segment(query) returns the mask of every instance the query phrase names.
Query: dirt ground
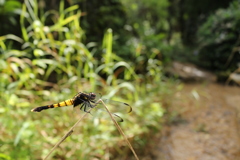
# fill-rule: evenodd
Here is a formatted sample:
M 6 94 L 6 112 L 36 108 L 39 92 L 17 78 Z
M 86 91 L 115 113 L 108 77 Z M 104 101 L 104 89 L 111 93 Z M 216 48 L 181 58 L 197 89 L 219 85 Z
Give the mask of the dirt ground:
M 179 114 L 174 121 L 175 122 L 165 126 L 158 144 L 156 148 L 154 159 L 161 160 L 240 160 L 240 87 L 234 86 L 225 86 L 218 84 L 211 83 L 209 84 L 184 84 L 184 88 L 177 92 L 173 98 L 171 110 Z

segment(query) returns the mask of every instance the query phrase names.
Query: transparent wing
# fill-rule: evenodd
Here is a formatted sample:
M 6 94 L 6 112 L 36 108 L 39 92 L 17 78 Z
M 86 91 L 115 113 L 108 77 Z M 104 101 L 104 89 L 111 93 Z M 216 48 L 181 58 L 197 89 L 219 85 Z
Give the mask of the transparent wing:
M 130 113 L 132 111 L 132 107 L 128 104 L 123 102 L 115 101 L 107 99 L 102 99 L 102 100 L 106 105 L 108 109 L 111 113 L 115 120 L 119 122 L 123 122 L 123 118 L 122 117 L 128 113 Z M 110 119 L 108 113 L 105 108 L 101 102 L 100 102 L 96 104 L 95 103 L 95 107 L 91 112 L 92 115 L 97 117 L 100 118 L 106 118 Z
M 132 112 L 132 107 L 127 103 L 118 101 L 114 101 L 109 99 L 102 99 L 103 101 L 107 106 L 110 111 L 115 112 L 128 113 Z

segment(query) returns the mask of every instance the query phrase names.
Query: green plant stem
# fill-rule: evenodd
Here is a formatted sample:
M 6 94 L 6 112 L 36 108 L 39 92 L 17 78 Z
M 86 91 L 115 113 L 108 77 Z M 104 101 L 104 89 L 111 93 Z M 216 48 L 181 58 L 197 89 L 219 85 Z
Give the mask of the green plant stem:
M 99 100 L 104 106 L 111 118 L 118 130 L 122 136 L 123 136 L 129 147 L 133 153 L 136 159 L 136 160 L 140 160 L 139 159 L 136 153 L 131 144 L 128 140 L 126 136 L 117 122 L 113 117 L 109 110 L 108 109 L 106 105 L 102 100 L 103 99 L 99 99 Z

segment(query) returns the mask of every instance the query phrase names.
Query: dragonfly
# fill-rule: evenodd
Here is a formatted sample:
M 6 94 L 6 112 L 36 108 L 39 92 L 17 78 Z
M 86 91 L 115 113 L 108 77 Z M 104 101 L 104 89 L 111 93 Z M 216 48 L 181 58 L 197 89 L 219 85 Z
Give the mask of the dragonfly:
M 31 110 L 33 112 L 40 112 L 47 109 L 61 107 L 73 105 L 73 107 L 75 107 L 80 106 L 80 110 L 91 114 L 92 113 L 88 111 L 92 108 L 94 108 L 100 104 L 100 102 L 98 102 L 99 99 L 96 94 L 92 92 L 90 93 L 79 92 L 71 99 L 69 99 L 61 102 L 43 106 L 38 107 Z M 121 107 L 118 109 L 122 109 L 128 112 L 128 113 L 132 112 L 132 107 L 128 104 L 124 102 L 115 101 L 107 99 L 102 99 L 103 102 L 107 104 L 115 104 Z M 123 122 L 123 120 L 120 116 L 115 113 L 111 113 L 115 118 L 119 122 Z

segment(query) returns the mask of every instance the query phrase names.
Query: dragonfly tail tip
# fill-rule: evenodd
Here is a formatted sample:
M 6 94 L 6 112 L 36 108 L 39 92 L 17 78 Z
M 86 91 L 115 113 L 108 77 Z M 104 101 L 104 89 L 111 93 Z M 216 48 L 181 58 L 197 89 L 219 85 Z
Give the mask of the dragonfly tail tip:
M 39 108 L 35 108 L 30 111 L 32 112 L 39 112 L 41 111 L 37 109 Z

